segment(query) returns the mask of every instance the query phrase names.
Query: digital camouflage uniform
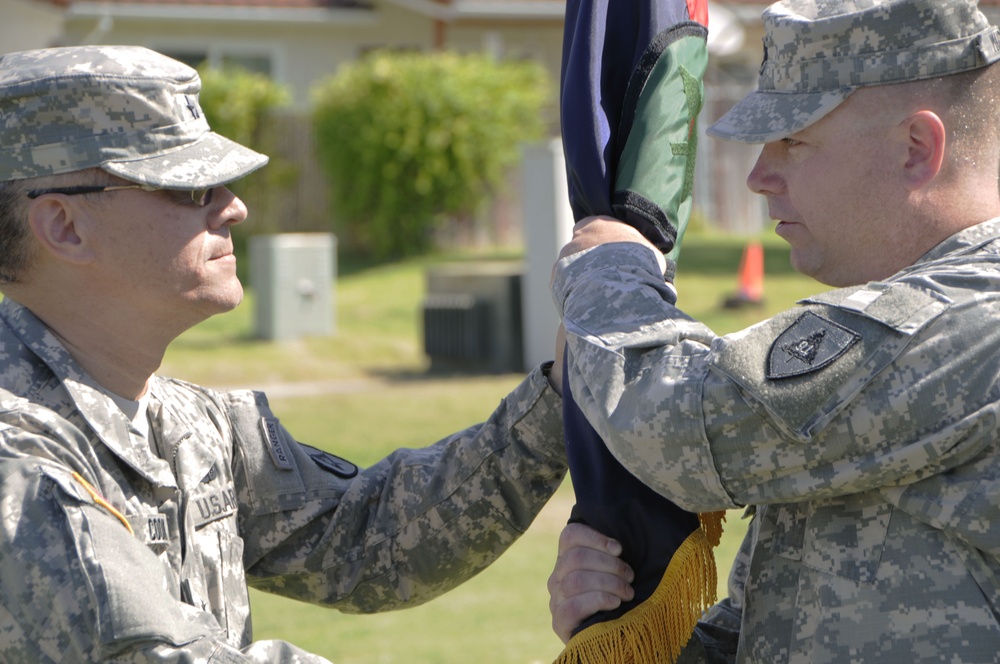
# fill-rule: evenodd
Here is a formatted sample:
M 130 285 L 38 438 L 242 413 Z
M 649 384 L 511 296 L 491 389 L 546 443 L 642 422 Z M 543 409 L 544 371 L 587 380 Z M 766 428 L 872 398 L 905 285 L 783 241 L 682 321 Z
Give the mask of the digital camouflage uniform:
M 910 268 L 884 282 L 828 292 L 743 332 L 719 337 L 658 297 L 664 286 L 654 254 L 638 244 L 609 244 L 563 259 L 554 286 L 567 326 L 570 378 L 575 394 L 616 457 L 650 486 L 688 510 L 703 511 L 758 505 L 743 554 L 731 580 L 731 600 L 714 611 L 721 624 L 705 632 L 710 638 L 739 639 L 741 662 L 992 662 L 1000 658 L 1000 454 L 997 425 L 1000 408 L 1000 325 L 1000 220 L 992 220 L 950 238 Z M 735 641 L 718 646 L 735 650 Z
M 400 450 L 367 470 L 296 442 L 274 417 L 263 394 L 249 391 L 220 392 L 157 376 L 149 379 L 148 435 L 75 362 L 58 339 L 28 310 L 9 298 L 0 304 L 0 661 L 11 664 L 49 662 L 325 662 L 278 640 L 253 644 L 246 585 L 353 613 L 411 607 L 447 591 L 486 567 L 524 531 L 565 474 L 560 401 L 538 368 L 504 400 L 488 421 L 420 450 Z M 266 164 L 266 157 L 211 132 L 198 103 L 200 83 L 196 70 L 144 48 L 85 45 L 0 56 L 0 180 L 13 180 L 97 168 L 134 182 L 181 190 L 219 186 Z
M 610 243 L 564 258 L 557 266 L 552 292 L 567 329 L 568 378 L 575 397 L 614 455 L 644 482 L 689 511 L 706 511 L 751 506 L 752 523 L 730 577 L 730 597 L 709 611 L 681 658 L 683 662 L 829 663 L 1000 662 L 1000 384 L 1000 218 L 958 232 L 909 267 L 884 281 L 831 291 L 802 301 L 799 306 L 741 332 L 720 337 L 676 308 L 653 251 L 635 243 Z M 970 2 L 929 0 L 836 2 L 792 0 L 765 12 L 767 58 L 758 90 L 712 131 L 720 136 L 748 142 L 780 139 L 825 115 L 859 85 L 879 83 L 878 70 L 894 81 L 979 67 L 997 59 L 997 36 Z M 966 30 L 966 36 L 947 39 L 946 54 L 925 47 L 916 58 L 906 50 L 907 41 L 927 37 L 930 44 L 947 31 Z M 835 16 L 853 5 L 858 15 Z
M 537 369 L 500 406 L 489 420 L 425 449 L 400 451 L 366 470 L 296 442 L 273 416 L 263 394 L 250 391 L 219 392 L 163 377 L 151 380 L 150 439 L 135 430 L 115 403 L 72 360 L 61 345 L 30 312 L 8 299 L 0 309 L 0 661 L 233 662 L 325 662 L 284 642 L 252 642 L 246 581 L 261 589 L 350 612 L 369 612 L 413 606 L 451 589 L 495 560 L 529 525 L 564 474 L 559 401 Z M 87 484 L 122 517 L 117 516 L 88 492 Z

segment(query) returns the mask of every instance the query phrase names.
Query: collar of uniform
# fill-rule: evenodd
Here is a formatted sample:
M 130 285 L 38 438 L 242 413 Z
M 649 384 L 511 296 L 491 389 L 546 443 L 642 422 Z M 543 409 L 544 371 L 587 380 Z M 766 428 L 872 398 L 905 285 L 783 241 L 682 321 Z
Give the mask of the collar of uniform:
M 30 310 L 7 296 L 0 303 L 0 317 L 24 345 L 29 348 L 61 379 L 70 379 L 83 383 L 89 382 L 96 386 L 91 377 L 82 369 L 52 332 Z
M 211 445 L 212 433 L 200 431 L 197 418 L 192 418 L 191 402 L 182 396 L 184 390 L 176 385 L 180 382 L 153 376 L 149 382 L 151 436 L 156 438 L 160 452 L 169 464 L 177 484 L 183 491 L 191 491 L 206 479 L 212 472 L 217 460 Z M 206 407 L 204 403 L 198 407 Z
M 68 400 L 97 436 L 120 460 L 156 485 L 175 486 L 172 475 L 165 463 L 154 455 L 145 438 L 131 433 L 129 421 L 115 402 L 73 358 L 55 336 L 29 309 L 6 297 L 0 304 L 0 318 L 24 346 L 31 350 L 38 361 L 22 357 L 17 367 L 0 365 L 0 374 L 14 371 L 22 380 L 27 379 L 27 387 L 14 391 L 67 418 L 70 414 L 65 402 L 59 403 L 53 398 L 50 403 L 42 403 L 33 387 L 48 383 L 53 376 L 65 389 Z
M 930 250 L 916 262 L 914 266 L 942 258 L 947 255 L 957 253 L 964 253 L 1000 239 L 1000 216 L 962 230 L 949 237 Z

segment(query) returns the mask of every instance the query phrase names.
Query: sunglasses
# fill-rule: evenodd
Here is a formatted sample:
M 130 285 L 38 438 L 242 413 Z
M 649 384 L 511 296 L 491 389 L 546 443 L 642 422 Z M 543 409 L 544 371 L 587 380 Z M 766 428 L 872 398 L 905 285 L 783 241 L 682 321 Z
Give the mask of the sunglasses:
M 131 189 L 138 189 L 144 191 L 163 191 L 171 194 L 185 203 L 189 202 L 201 208 L 211 203 L 214 187 L 188 190 L 177 190 L 167 189 L 145 185 L 135 184 L 131 185 L 84 185 L 59 188 L 37 189 L 27 192 L 27 198 L 34 199 L 46 194 L 78 195 L 107 192 Z

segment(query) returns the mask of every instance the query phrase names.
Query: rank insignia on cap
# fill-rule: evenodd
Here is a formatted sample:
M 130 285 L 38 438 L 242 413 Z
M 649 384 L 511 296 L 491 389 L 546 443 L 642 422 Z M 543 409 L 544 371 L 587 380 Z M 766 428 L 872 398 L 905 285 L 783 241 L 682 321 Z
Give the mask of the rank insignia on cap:
M 201 117 L 201 113 L 200 109 L 198 105 L 197 99 L 189 95 L 185 95 L 185 104 L 194 119 L 198 119 Z
M 773 380 L 804 375 L 821 369 L 831 364 L 861 339 L 860 335 L 849 329 L 813 313 L 809 312 L 802 315 L 792 325 L 779 335 L 770 348 L 767 364 L 767 378 Z

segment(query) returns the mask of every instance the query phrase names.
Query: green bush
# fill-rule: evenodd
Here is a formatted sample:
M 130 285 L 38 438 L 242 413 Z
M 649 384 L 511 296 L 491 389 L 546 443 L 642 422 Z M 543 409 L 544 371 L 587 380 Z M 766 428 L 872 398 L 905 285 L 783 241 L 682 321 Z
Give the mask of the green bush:
M 290 92 L 267 76 L 236 67 L 216 68 L 202 67 L 199 72 L 202 80 L 201 104 L 210 125 L 215 132 L 251 148 L 259 148 L 261 128 L 265 117 L 273 110 L 287 104 L 290 100 Z
M 314 118 L 319 158 L 331 179 L 334 216 L 340 241 L 380 258 L 417 254 L 431 248 L 433 224 L 448 216 L 459 218 L 474 216 L 504 183 L 508 168 L 519 160 L 521 143 L 541 139 L 546 127 L 543 112 L 552 87 L 542 66 L 528 61 L 498 62 L 484 55 L 428 54 L 378 52 L 345 66 L 315 88 Z

